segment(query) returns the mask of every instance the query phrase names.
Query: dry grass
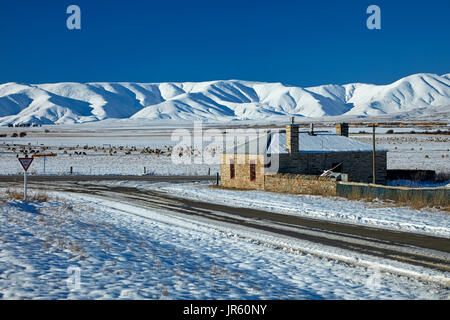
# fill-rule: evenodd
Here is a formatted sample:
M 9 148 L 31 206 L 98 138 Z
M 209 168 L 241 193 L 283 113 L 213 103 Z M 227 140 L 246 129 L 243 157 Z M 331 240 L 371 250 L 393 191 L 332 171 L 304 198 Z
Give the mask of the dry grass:
M 8 189 L 5 191 L 6 197 L 7 199 L 18 200 L 23 200 L 23 192 L 19 192 L 18 190 L 14 189 Z
M 29 202 L 33 202 L 37 201 L 42 202 L 46 202 L 49 200 L 49 196 L 44 192 L 41 191 L 37 192 L 29 193 L 27 196 Z M 23 200 L 23 192 L 22 190 L 12 189 L 8 189 L 5 191 L 6 197 L 7 199 L 18 200 Z
M 309 187 L 309 190 L 306 192 L 301 192 L 289 193 L 291 194 L 301 194 L 310 195 L 329 196 L 333 196 L 337 195 L 335 190 L 330 190 L 330 188 L 319 184 L 314 184 Z M 221 185 L 212 184 L 214 185 L 209 185 L 210 188 L 227 190 L 238 191 L 267 191 L 267 190 L 247 188 L 230 187 L 226 187 Z M 285 193 L 289 192 L 279 191 L 273 191 L 271 190 L 267 192 Z
M 423 196 L 420 196 L 411 192 L 403 192 L 399 193 L 396 199 L 377 199 L 385 202 L 390 206 L 405 206 L 410 207 L 414 209 L 433 208 L 445 211 L 450 212 L 450 203 L 446 196 L 444 192 L 436 192 L 434 196 L 430 200 Z M 378 198 L 373 195 L 366 193 L 360 191 L 362 190 L 358 188 L 354 188 L 351 193 L 344 196 L 350 200 L 362 200 L 368 202 L 373 202 Z
M 411 207 L 415 209 L 421 209 L 427 207 L 431 207 L 450 212 L 450 201 L 446 197 L 444 192 L 436 192 L 431 201 L 423 197 L 420 197 L 409 194 L 405 194 L 400 196 L 398 202 Z

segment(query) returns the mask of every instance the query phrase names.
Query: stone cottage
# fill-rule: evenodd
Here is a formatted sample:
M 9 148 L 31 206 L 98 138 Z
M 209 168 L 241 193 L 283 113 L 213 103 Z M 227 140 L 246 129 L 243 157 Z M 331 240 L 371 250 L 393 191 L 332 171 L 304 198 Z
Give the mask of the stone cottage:
M 369 183 L 373 183 L 373 146 L 348 137 L 348 123 L 340 123 L 336 125 L 336 134 L 320 132 L 314 132 L 313 126 L 308 132 L 300 132 L 297 124 L 291 123 L 283 130 L 276 132 L 268 132 L 263 138 L 259 137 L 227 150 L 221 156 L 221 186 L 244 189 L 254 189 L 265 190 L 268 175 L 273 181 L 274 175 L 285 176 L 281 174 L 309 175 L 322 175 L 325 171 L 344 174 L 349 181 Z M 377 148 L 375 153 L 376 165 L 376 184 L 385 184 L 387 171 L 387 150 Z

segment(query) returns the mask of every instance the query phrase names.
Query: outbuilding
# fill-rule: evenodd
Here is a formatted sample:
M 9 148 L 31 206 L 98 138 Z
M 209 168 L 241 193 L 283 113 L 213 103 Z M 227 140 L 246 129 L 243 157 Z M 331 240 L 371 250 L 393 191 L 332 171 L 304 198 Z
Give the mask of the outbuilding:
M 285 129 L 274 132 L 267 132 L 264 138 L 259 137 L 227 150 L 222 154 L 221 165 L 221 186 L 245 189 L 257 189 L 264 190 L 265 176 L 277 174 L 290 174 L 320 176 L 339 173 L 348 181 L 369 183 L 373 183 L 373 145 L 362 142 L 348 137 L 349 127 L 347 123 L 337 123 L 336 128 L 336 133 L 320 132 L 314 132 L 313 126 L 308 132 L 299 132 L 298 124 L 290 123 Z M 375 184 L 386 184 L 387 166 L 387 150 L 378 148 L 375 152 Z

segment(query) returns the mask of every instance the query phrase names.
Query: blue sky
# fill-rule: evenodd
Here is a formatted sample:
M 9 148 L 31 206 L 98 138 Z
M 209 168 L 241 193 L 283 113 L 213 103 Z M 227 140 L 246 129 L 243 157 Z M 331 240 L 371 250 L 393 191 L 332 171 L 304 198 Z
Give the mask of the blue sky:
M 231 0 L 223 1 L 204 0 L 166 1 L 121 0 L 109 1 L 90 0 L 50 1 L 23 0 L 19 1 L 1 1 L 0 9 L 0 83 L 11 82 L 39 83 L 69 81 L 85 82 L 102 81 L 133 81 L 140 82 L 193 81 L 233 79 L 279 82 L 292 85 L 307 86 L 331 83 L 342 84 L 352 82 L 389 83 L 409 74 L 424 72 L 442 74 L 450 72 L 450 0 L 405 1 L 352 0 L 340 1 Z M 81 30 L 68 30 L 66 26 L 66 7 L 76 3 L 81 9 Z M 381 8 L 381 30 L 367 30 L 367 6 L 375 4 Z

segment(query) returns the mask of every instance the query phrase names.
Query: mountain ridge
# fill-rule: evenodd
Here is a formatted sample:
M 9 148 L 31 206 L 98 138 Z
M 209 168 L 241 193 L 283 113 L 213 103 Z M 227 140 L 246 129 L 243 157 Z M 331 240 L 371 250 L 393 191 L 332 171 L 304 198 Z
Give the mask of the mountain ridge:
M 217 122 L 235 120 L 272 120 L 285 119 L 289 116 L 296 116 L 302 118 L 314 118 L 339 116 L 362 117 L 372 117 L 450 105 L 450 74 L 439 75 L 428 73 L 418 73 L 400 79 L 390 84 L 380 85 L 361 83 L 352 83 L 341 85 L 330 84 L 310 87 L 300 87 L 274 83 L 239 80 L 221 80 L 198 82 L 174 82 L 152 83 L 126 82 L 93 82 L 85 83 L 69 82 L 38 84 L 28 84 L 12 82 L 0 84 L 0 125 L 26 123 L 51 124 L 80 123 L 110 119 L 133 119 L 189 121 L 198 120 Z

